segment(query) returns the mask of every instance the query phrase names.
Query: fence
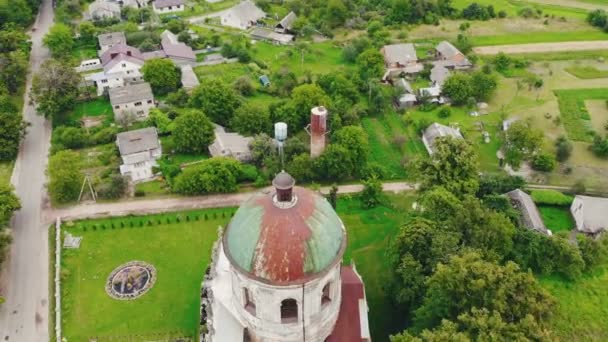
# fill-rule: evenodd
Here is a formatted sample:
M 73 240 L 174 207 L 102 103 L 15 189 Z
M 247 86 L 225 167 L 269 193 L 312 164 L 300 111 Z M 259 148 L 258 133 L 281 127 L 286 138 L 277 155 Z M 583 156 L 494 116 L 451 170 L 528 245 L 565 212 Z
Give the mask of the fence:
M 61 248 L 61 218 L 57 217 L 56 221 L 55 230 L 55 280 L 54 278 L 55 286 L 55 326 L 56 342 L 62 342 L 61 335 L 62 337 L 61 326 L 61 299 L 60 276 Z

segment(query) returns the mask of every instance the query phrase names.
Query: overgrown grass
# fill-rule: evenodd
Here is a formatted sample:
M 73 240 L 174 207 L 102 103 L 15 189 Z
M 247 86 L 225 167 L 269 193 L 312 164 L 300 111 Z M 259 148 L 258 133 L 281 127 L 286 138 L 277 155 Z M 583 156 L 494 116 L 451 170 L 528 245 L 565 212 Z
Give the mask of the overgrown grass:
M 154 180 L 148 182 L 140 183 L 136 184 L 135 188 L 136 192 L 143 192 L 145 196 L 158 196 L 167 195 L 171 193 L 167 186 L 165 182 L 160 180 Z
M 559 52 L 541 53 L 519 54 L 513 54 L 509 56 L 519 58 L 524 58 L 530 61 L 550 61 L 573 60 L 596 59 L 601 58 L 608 59 L 608 50 L 590 50 L 586 51 L 569 51 Z
M 12 162 L 0 162 L 0 183 L 3 184 L 9 184 L 13 169 L 14 165 L 14 162 L 10 161 Z
M 545 226 L 549 229 L 554 233 L 562 231 L 570 231 L 575 225 L 569 209 L 568 207 L 550 206 L 540 206 L 538 207 Z
M 84 117 L 104 117 L 104 123 L 108 123 L 113 121 L 114 116 L 111 104 L 106 97 L 99 97 L 88 101 L 82 102 L 78 102 L 75 106 L 72 111 L 64 114 L 54 122 L 55 126 L 68 123 L 77 123 Z
M 580 89 L 554 90 L 555 95 L 558 97 L 558 101 L 560 112 L 562 122 L 570 139 L 576 141 L 591 142 L 593 138 L 594 134 L 590 119 L 590 115 L 585 105 L 585 100 L 608 100 L 608 88 L 594 88 L 592 89 Z
M 580 31 L 560 32 L 543 32 L 523 33 L 504 35 L 478 36 L 474 36 L 470 38 L 473 45 L 478 46 L 509 45 L 514 44 L 542 43 L 549 42 L 559 42 L 588 40 L 604 40 L 608 39 L 608 34 L 600 30 L 593 30 Z
M 608 262 L 604 264 L 590 274 L 586 274 L 574 282 L 566 281 L 557 277 L 544 277 L 540 278 L 541 283 L 556 299 L 558 303 L 555 315 L 550 320 L 551 328 L 558 340 L 565 341 L 604 341 L 608 340 L 608 292 Z
M 608 70 L 600 70 L 594 67 L 590 66 L 571 66 L 573 67 L 564 68 L 567 72 L 581 79 L 586 79 L 607 78 L 608 76 Z
M 564 194 L 558 191 L 550 189 L 534 189 L 530 191 L 531 197 L 536 204 L 552 205 L 565 206 L 570 206 L 574 199 L 573 196 Z
M 71 52 L 72 62 L 73 65 L 78 65 L 81 61 L 91 59 L 97 58 L 97 44 L 87 44 L 83 42 L 79 39 L 75 40 L 75 45 Z

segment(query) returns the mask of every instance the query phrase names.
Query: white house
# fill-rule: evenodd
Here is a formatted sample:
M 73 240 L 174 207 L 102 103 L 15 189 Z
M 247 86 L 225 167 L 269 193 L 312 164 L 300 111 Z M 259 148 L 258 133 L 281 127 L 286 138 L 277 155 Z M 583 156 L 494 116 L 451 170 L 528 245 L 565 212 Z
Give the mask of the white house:
M 185 5 L 183 0 L 155 0 L 152 5 L 154 12 L 159 14 L 177 12 L 185 10 Z
M 110 89 L 109 92 L 110 101 L 113 109 L 115 119 L 118 123 L 128 115 L 132 115 L 134 120 L 143 120 L 147 118 L 151 108 L 155 108 L 154 97 L 150 85 L 147 83 L 138 83 Z
M 450 127 L 437 123 L 432 123 L 424 132 L 422 138 L 424 144 L 429 154 L 432 155 L 435 151 L 434 143 L 437 138 L 443 137 L 450 136 L 457 139 L 464 139 L 459 129 L 454 128 Z
M 256 6 L 252 1 L 246 0 L 221 13 L 220 14 L 220 24 L 238 29 L 245 30 L 256 25 L 258 21 L 266 17 L 266 13 Z
M 143 82 L 143 76 L 140 71 L 144 63 L 144 57 L 139 50 L 135 48 L 122 43 L 119 43 L 106 50 L 101 56 L 101 61 L 104 71 L 91 74 L 85 76 L 85 81 L 93 84 L 97 89 L 97 95 L 101 96 L 110 89 L 118 87 L 122 87 L 129 84 L 139 83 Z
M 138 182 L 150 179 L 154 176 L 152 168 L 158 165 L 156 160 L 160 158 L 162 154 L 161 144 L 155 127 L 141 129 L 117 134 L 116 144 L 118 146 L 122 161 L 122 165 L 120 165 L 120 171 L 123 176 L 130 176 L 133 182 Z
M 571 212 L 576 224 L 576 229 L 580 232 L 592 235 L 597 235 L 608 229 L 608 198 L 593 197 L 577 195 L 574 200 L 571 206 Z
M 282 171 L 273 180 L 274 190 L 261 192 L 254 195 L 239 208 L 214 247 L 211 264 L 203 282 L 201 294 L 201 323 L 207 326 L 201 340 L 216 342 L 248 341 L 315 342 L 371 342 L 368 318 L 368 309 L 364 284 L 354 265 L 342 265 L 342 259 L 347 243 L 346 230 L 342 222 L 326 199 L 311 190 L 295 186 L 294 178 Z

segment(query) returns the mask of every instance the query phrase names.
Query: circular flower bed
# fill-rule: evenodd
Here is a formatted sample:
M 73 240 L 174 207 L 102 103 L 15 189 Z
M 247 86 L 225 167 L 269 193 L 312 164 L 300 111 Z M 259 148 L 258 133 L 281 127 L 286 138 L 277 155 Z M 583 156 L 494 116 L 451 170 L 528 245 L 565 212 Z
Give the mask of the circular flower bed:
M 112 271 L 108 278 L 106 285 L 106 293 L 113 298 L 121 300 L 130 300 L 138 298 L 144 294 L 154 285 L 156 278 L 156 269 L 150 264 L 140 261 L 131 261 L 118 267 Z

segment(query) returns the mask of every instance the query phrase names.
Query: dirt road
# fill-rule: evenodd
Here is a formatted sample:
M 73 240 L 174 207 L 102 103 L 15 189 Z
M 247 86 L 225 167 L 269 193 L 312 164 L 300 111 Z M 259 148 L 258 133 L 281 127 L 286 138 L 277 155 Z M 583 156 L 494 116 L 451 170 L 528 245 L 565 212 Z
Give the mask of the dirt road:
M 149 199 L 125 201 L 112 203 L 101 203 L 87 204 L 66 208 L 50 210 L 45 213 L 44 220 L 49 223 L 53 222 L 57 217 L 67 220 L 112 216 L 122 216 L 132 214 L 150 214 L 171 211 L 195 209 L 238 206 L 252 195 L 251 191 L 246 193 L 223 194 L 195 197 L 181 197 L 161 199 Z M 383 183 L 383 190 L 389 192 L 394 192 L 409 191 L 414 189 L 415 185 L 409 183 L 399 182 L 393 183 Z M 356 193 L 363 190 L 363 186 L 357 184 L 353 185 L 340 185 L 338 190 L 340 194 Z M 324 187 L 320 191 L 326 195 L 329 191 L 329 187 Z M 269 188 L 260 191 L 271 191 Z
M 509 54 L 556 52 L 572 51 L 597 50 L 608 49 L 608 41 L 573 41 L 569 42 L 543 43 L 507 45 L 485 46 L 476 47 L 472 50 L 477 54 L 482 55 L 494 55 L 503 52 Z
M 528 1 L 540 4 L 558 6 L 563 7 L 580 8 L 578 9 L 590 10 L 601 9 L 608 10 L 608 4 L 598 4 L 585 2 L 581 1 L 571 0 L 528 0 Z

